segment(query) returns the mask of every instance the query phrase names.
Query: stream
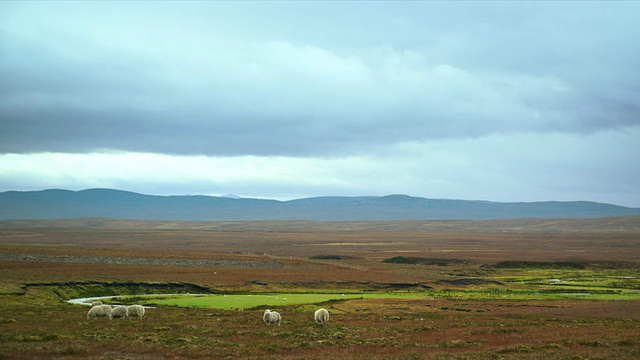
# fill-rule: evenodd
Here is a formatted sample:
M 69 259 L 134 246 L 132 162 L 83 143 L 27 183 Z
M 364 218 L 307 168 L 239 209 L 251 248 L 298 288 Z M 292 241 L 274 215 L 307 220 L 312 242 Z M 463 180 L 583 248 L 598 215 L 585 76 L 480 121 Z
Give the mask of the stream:
M 187 296 L 211 296 L 206 294 L 145 294 L 141 295 L 117 295 L 107 296 L 91 297 L 79 298 L 67 300 L 64 302 L 71 304 L 78 305 L 91 306 L 92 302 L 100 301 L 104 299 L 108 299 L 127 298 L 133 300 L 136 298 L 145 297 L 164 297 Z M 146 308 L 155 308 L 150 306 L 143 306 Z M 127 305 L 133 305 L 132 303 Z

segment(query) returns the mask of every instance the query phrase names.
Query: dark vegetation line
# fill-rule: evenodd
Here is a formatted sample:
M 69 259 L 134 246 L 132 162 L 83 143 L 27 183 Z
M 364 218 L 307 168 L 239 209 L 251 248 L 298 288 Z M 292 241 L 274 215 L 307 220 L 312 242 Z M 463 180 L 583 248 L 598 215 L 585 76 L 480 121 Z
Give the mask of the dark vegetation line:
M 78 256 L 62 255 L 63 256 L 51 255 L 15 254 L 6 253 L 0 255 L 0 260 L 9 261 L 50 262 L 79 263 L 100 264 L 128 265 L 151 266 L 168 266 L 218 268 L 247 268 L 292 269 L 309 268 L 298 266 L 288 266 L 277 262 L 261 261 L 243 261 L 221 260 L 211 260 L 197 259 L 193 260 L 185 259 L 151 258 L 123 257 Z
M 77 298 L 112 296 L 120 296 L 154 294 L 213 294 L 217 292 L 213 289 L 207 287 L 189 283 L 167 282 L 159 283 L 126 281 L 120 282 L 82 281 L 74 281 L 61 283 L 52 282 L 48 283 L 29 283 L 22 286 L 23 291 L 27 291 L 31 288 L 36 288 L 52 294 L 61 300 L 67 300 Z

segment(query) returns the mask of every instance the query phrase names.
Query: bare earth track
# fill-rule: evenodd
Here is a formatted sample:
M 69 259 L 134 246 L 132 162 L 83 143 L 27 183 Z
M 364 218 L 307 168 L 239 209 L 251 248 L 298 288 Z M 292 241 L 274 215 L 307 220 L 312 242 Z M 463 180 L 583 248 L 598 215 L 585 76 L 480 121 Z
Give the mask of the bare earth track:
M 0 221 L 0 358 L 60 358 L 117 359 L 265 358 L 269 357 L 319 359 L 351 358 L 360 359 L 634 359 L 640 357 L 640 305 L 639 301 L 543 300 L 510 300 L 510 292 L 518 287 L 500 277 L 526 274 L 522 270 L 493 268 L 497 262 L 558 262 L 582 265 L 585 270 L 570 270 L 577 274 L 596 274 L 612 270 L 640 276 L 640 217 L 583 220 L 427 221 L 317 223 L 309 222 L 160 222 L 89 219 L 25 221 Z M 278 309 L 283 315 L 283 325 L 277 329 L 263 325 L 260 310 L 242 311 L 178 308 L 153 308 L 142 321 L 86 321 L 86 308 L 65 304 L 65 297 L 96 286 L 109 283 L 115 289 L 147 284 L 185 284 L 219 293 L 322 291 L 410 291 L 440 294 L 426 300 L 364 299 L 325 304 L 333 314 L 328 328 L 314 327 L 310 307 L 284 305 Z M 472 289 L 493 289 L 500 295 L 491 300 L 442 295 Z M 389 263 L 384 260 L 400 256 L 429 260 L 418 264 Z

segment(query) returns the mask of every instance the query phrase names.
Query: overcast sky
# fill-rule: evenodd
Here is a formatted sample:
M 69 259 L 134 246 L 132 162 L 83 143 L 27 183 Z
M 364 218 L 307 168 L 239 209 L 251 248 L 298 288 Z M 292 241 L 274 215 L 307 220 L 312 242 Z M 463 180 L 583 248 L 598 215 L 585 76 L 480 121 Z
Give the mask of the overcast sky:
M 293 2 L 4 2 L 0 2 L 0 191 L 17 190 L 113 188 L 158 195 L 225 194 L 285 200 L 313 196 L 406 194 L 419 197 L 501 201 L 590 200 L 640 208 L 640 2 L 521 2 L 363 2 Z

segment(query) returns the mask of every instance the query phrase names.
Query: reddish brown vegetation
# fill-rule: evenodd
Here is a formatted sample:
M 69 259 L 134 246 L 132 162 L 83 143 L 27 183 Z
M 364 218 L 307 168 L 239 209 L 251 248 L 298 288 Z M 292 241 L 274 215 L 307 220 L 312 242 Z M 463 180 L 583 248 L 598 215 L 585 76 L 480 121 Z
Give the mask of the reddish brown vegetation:
M 117 282 L 180 282 L 196 284 L 220 291 L 255 291 L 393 288 L 393 284 L 424 284 L 437 288 L 461 288 L 441 280 L 480 278 L 490 270 L 481 266 L 502 261 L 579 261 L 596 266 L 621 266 L 637 268 L 640 255 L 640 237 L 638 231 L 579 231 L 531 232 L 526 227 L 520 232 L 432 232 L 404 226 L 402 222 L 389 224 L 386 231 L 371 223 L 371 231 L 363 224 L 343 224 L 339 229 L 333 224 L 267 223 L 193 223 L 164 223 L 108 222 L 108 227 L 97 225 L 79 221 L 72 227 L 41 227 L 42 222 L 0 223 L 0 256 L 25 254 L 55 256 L 56 262 L 0 260 L 0 344 L 0 358 L 190 359 L 195 358 L 236 358 L 331 359 L 342 358 L 369 359 L 501 359 L 634 359 L 640 357 L 640 304 L 636 301 L 532 301 L 431 299 L 427 301 L 407 300 L 355 300 L 326 304 L 332 313 L 330 324 L 326 328 L 315 326 L 311 312 L 302 307 L 290 306 L 277 309 L 284 315 L 281 328 L 264 326 L 260 311 L 231 311 L 173 308 L 150 309 L 145 319 L 86 321 L 86 307 L 69 305 L 40 286 L 24 286 L 30 284 L 92 281 Z M 243 268 L 135 265 L 136 258 L 173 259 L 271 262 L 279 267 Z M 381 261 L 401 255 L 414 258 L 466 260 L 446 265 L 389 264 Z M 131 259 L 131 263 L 121 264 L 63 262 L 67 256 L 94 259 L 116 257 Z M 315 255 L 337 255 L 344 260 L 308 259 Z M 510 221 L 509 227 L 522 226 Z

